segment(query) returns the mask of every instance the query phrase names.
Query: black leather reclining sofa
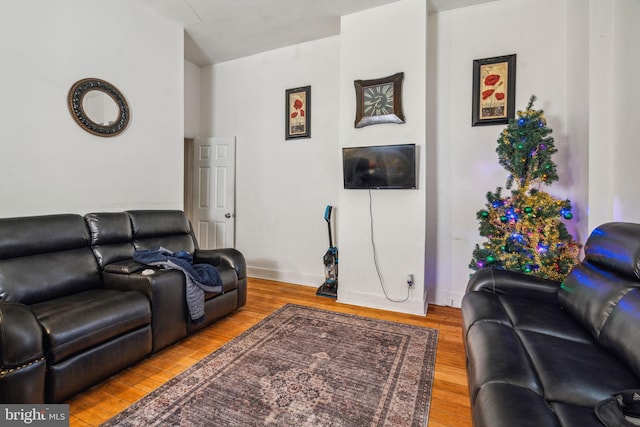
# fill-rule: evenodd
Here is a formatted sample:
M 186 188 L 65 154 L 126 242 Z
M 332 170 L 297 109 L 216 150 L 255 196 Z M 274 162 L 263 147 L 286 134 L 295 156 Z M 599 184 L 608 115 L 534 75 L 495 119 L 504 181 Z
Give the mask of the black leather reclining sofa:
M 182 211 L 160 210 L 140 210 L 114 213 L 68 214 L 0 219 L 0 403 L 53 403 L 62 402 L 82 390 L 93 385 L 245 305 L 247 282 L 244 256 L 234 249 L 200 250 L 189 221 Z M 148 267 L 132 260 L 137 249 L 154 249 L 161 246 L 172 251 L 186 250 L 193 255 L 193 263 L 210 263 L 219 271 L 223 284 L 222 292 L 205 292 L 205 317 L 195 324 L 191 321 L 186 305 L 185 276 L 181 271 L 156 269 L 149 275 Z
M 601 225 L 593 231 L 586 243 L 584 260 L 574 268 L 562 283 L 544 280 L 510 271 L 486 269 L 478 271 L 471 277 L 462 304 L 463 325 L 467 360 L 468 380 L 474 427 L 519 426 L 599 427 L 603 425 L 595 411 L 599 404 L 622 391 L 640 389 L 640 224 L 615 222 Z M 627 425 L 621 420 L 610 425 Z

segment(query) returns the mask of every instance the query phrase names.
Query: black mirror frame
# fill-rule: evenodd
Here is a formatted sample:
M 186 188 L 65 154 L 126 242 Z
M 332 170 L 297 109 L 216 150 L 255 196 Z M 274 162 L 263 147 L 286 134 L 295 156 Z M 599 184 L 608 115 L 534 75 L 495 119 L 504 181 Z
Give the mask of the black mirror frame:
M 115 136 L 123 132 L 126 128 L 130 119 L 130 110 L 124 97 L 118 89 L 110 83 L 104 80 L 96 78 L 87 78 L 77 81 L 71 88 L 68 95 L 68 105 L 71 115 L 81 128 L 92 134 L 103 137 L 110 137 Z M 112 98 L 118 107 L 118 116 L 114 123 L 106 126 L 96 123 L 89 118 L 84 111 L 82 102 L 85 95 L 91 90 L 97 90 L 106 94 Z

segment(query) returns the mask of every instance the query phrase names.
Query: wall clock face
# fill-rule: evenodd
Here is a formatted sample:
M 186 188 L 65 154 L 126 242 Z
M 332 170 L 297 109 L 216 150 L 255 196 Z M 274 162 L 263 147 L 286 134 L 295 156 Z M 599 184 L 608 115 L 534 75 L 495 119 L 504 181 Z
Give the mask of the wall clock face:
M 377 116 L 391 114 L 393 113 L 394 103 L 393 99 L 394 95 L 393 83 L 387 83 L 363 88 L 363 116 Z
M 364 80 L 355 80 L 354 83 L 356 94 L 356 112 L 355 127 L 358 128 L 374 124 L 389 123 L 404 123 L 404 117 L 402 109 L 402 83 L 404 74 L 401 72 L 390 76 L 378 79 Z

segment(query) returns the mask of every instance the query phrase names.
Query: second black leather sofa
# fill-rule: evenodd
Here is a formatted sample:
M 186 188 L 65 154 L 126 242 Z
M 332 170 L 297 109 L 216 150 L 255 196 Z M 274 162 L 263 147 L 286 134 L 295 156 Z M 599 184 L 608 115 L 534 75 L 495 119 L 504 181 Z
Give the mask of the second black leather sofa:
M 200 250 L 188 220 L 182 211 L 147 210 L 113 213 L 95 213 L 84 216 L 69 214 L 0 219 L 0 403 L 56 403 L 64 400 L 239 308 L 246 303 L 246 265 L 243 255 L 234 249 Z M 205 319 L 197 325 L 191 324 L 186 308 L 184 293 L 184 275 L 179 271 L 157 270 L 147 275 L 141 272 L 149 267 L 133 262 L 134 250 L 151 248 L 161 246 L 174 250 L 186 250 L 194 254 L 194 262 L 210 262 L 219 270 L 223 280 L 223 292 L 205 294 Z
M 462 309 L 469 389 L 474 427 L 506 426 L 603 427 L 595 411 L 598 404 L 611 398 L 616 393 L 631 389 L 640 389 L 640 224 L 615 222 L 601 225 L 592 232 L 586 243 L 584 260 L 574 268 L 562 283 L 542 279 L 511 271 L 486 269 L 480 270 L 471 277 L 462 304 Z

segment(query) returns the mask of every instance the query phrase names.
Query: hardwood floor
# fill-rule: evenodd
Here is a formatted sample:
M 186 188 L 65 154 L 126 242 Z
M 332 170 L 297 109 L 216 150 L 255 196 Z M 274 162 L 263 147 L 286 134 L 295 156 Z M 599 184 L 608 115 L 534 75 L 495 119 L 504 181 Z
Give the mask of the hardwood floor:
M 460 427 L 471 426 L 470 406 L 467 386 L 460 309 L 430 305 L 427 316 L 418 316 L 342 304 L 330 298 L 315 296 L 316 288 L 250 278 L 248 288 L 248 301 L 244 307 L 212 325 L 80 394 L 67 402 L 70 406 L 70 426 L 96 426 L 107 420 L 150 392 L 197 362 L 221 346 L 287 303 L 293 303 L 341 312 L 434 328 L 439 330 L 434 383 L 430 408 L 429 427 Z

